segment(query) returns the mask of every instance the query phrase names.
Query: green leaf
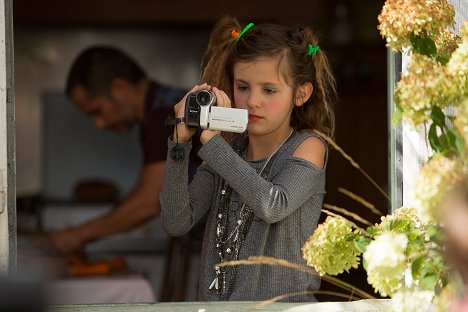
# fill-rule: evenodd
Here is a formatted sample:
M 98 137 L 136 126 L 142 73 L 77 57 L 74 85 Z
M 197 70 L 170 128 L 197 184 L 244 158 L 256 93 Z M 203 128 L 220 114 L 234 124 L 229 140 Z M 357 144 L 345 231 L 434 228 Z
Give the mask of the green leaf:
M 443 134 L 438 137 L 441 148 L 441 149 L 443 152 L 447 152 L 449 149 L 449 138 L 444 134 Z
M 450 147 L 454 147 L 455 148 L 456 139 L 456 135 L 452 130 L 448 129 L 447 130 L 446 134 L 448 142 Z
M 445 57 L 445 56 L 438 55 L 436 58 L 436 59 L 440 64 L 445 65 L 449 62 L 449 57 Z
M 411 265 L 411 270 L 412 276 L 414 280 L 417 280 L 419 276 L 419 271 L 421 268 L 425 260 L 425 258 L 424 256 L 420 256 L 413 261 Z
M 434 226 L 429 226 L 426 232 L 431 241 L 436 242 L 440 242 L 444 240 L 445 236 L 444 234 L 438 227 Z
M 411 241 L 413 241 L 421 238 L 421 231 L 418 229 L 414 229 L 412 230 L 408 233 L 407 234 L 408 239 Z
M 368 263 L 364 257 L 362 259 L 362 264 L 365 270 L 367 271 Z
M 419 253 L 420 251 L 424 249 L 424 242 L 420 239 L 415 239 L 417 240 L 410 241 L 407 246 L 406 250 L 410 253 L 415 252 Z
M 459 128 L 452 128 L 454 129 L 449 129 L 450 133 L 451 131 L 455 137 L 454 147 L 459 154 L 461 154 L 465 149 L 465 140 L 458 129 Z
M 428 137 L 430 144 L 433 150 L 437 152 L 441 152 L 443 150 L 443 146 L 440 141 L 437 132 L 437 127 L 435 123 L 432 123 L 429 129 L 428 136 Z
M 420 280 L 420 282 L 421 288 L 425 290 L 434 290 L 438 279 L 438 276 L 435 274 L 430 274 L 425 276 Z
M 355 240 L 359 235 L 359 234 L 352 232 L 350 233 L 348 233 L 345 237 L 346 240 L 349 241 Z
M 458 152 L 461 153 L 465 150 L 465 141 L 463 137 L 459 136 L 456 137 L 455 145 Z
M 371 240 L 371 238 L 363 236 L 364 237 L 360 237 L 355 243 L 355 245 L 356 249 L 362 253 L 366 250 L 368 245 L 370 244 Z
M 379 231 L 376 226 L 372 225 L 373 226 L 370 226 L 366 228 L 366 232 L 370 234 L 368 235 L 375 236 L 379 233 Z
M 417 53 L 429 56 L 435 56 L 437 53 L 437 48 L 435 42 L 424 34 L 420 35 L 422 36 L 417 36 L 412 33 L 409 37 L 411 43 L 414 49 Z
M 395 128 L 401 120 L 403 117 L 403 110 L 399 107 L 397 105 L 393 114 L 391 124 L 392 122 L 392 127 Z
M 391 220 L 390 225 L 390 230 L 395 232 L 402 228 L 403 228 L 410 223 L 406 220 L 398 219 L 393 219 L 395 220 Z
M 434 106 L 432 109 L 430 116 L 433 122 L 434 123 L 441 128 L 444 128 L 445 126 L 445 115 L 439 106 Z

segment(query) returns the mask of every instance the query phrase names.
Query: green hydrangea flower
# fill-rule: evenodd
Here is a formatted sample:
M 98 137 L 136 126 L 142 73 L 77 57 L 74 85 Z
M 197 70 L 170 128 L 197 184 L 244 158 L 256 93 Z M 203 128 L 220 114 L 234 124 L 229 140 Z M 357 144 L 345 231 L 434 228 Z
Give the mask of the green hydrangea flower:
M 309 266 L 313 266 L 321 276 L 327 274 L 332 275 L 336 275 L 347 271 L 351 268 L 357 268 L 359 264 L 359 257 L 361 253 L 356 249 L 354 240 L 349 238 L 353 231 L 351 223 L 341 218 L 332 217 L 328 216 L 324 223 L 320 224 L 309 239 L 302 248 L 303 256 Z
M 411 34 L 418 35 L 425 34 L 430 37 L 434 37 L 447 27 L 453 25 L 455 13 L 453 6 L 446 0 L 428 0 L 424 1 L 416 0 L 387 0 L 384 5 L 380 15 L 378 17 L 379 24 L 378 29 L 387 42 L 387 47 L 391 47 L 392 49 L 401 51 L 406 47 L 412 46 L 409 39 Z
M 458 93 L 460 98 L 466 98 L 468 95 L 468 21 L 466 21 L 462 29 L 462 37 L 463 39 L 456 50 L 452 53 L 451 57 L 447 65 L 447 69 L 451 79 L 451 82 L 458 88 L 454 90 Z
M 461 104 L 458 108 L 458 111 L 457 116 L 454 122 L 455 125 L 458 129 L 464 139 L 465 143 L 465 149 L 467 149 L 468 147 L 468 96 Z
M 408 73 L 402 77 L 398 84 L 394 94 L 395 103 L 402 111 L 404 120 L 410 124 L 416 125 L 430 121 L 430 113 L 433 107 L 437 105 L 441 108 L 452 106 L 456 106 L 460 99 L 460 91 L 459 84 L 454 84 L 452 75 L 449 73 L 447 68 L 435 60 L 427 56 L 419 54 L 414 54 L 408 69 Z
M 451 159 L 443 156 L 435 156 L 424 165 L 416 177 L 414 187 L 414 206 L 417 210 L 422 220 L 425 224 L 430 223 L 436 223 L 438 210 L 442 207 L 442 201 L 446 193 L 457 183 L 463 179 L 464 174 L 468 174 L 467 166 L 464 162 L 462 158 Z
M 417 210 L 411 207 L 404 207 L 404 206 L 395 210 L 392 214 L 386 215 L 381 217 L 381 222 L 377 227 L 384 230 L 391 230 L 397 233 L 401 233 L 406 234 L 407 229 L 418 228 L 422 225 Z M 391 224 L 397 220 L 400 220 L 408 222 L 407 226 L 394 230 Z
M 450 58 L 451 54 L 458 48 L 458 46 L 461 42 L 461 37 L 447 30 L 442 30 L 434 39 L 437 49 L 437 54 L 440 56 L 447 57 L 445 58 Z

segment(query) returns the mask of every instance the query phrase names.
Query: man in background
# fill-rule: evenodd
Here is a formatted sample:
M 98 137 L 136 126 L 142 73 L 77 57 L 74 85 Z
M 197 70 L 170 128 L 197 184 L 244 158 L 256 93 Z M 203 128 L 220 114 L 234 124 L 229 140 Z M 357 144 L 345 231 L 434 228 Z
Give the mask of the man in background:
M 126 133 L 136 124 L 140 129 L 140 141 L 143 157 L 143 163 L 138 179 L 131 192 L 109 212 L 97 218 L 70 228 L 49 232 L 48 236 L 55 247 L 63 253 L 70 253 L 82 249 L 86 244 L 114 234 L 128 231 L 160 215 L 159 195 L 163 184 L 165 160 L 167 156 L 167 140 L 173 130 L 165 126 L 165 120 L 173 111 L 173 106 L 182 99 L 187 91 L 161 84 L 148 78 L 146 74 L 137 63 L 124 53 L 112 47 L 102 46 L 94 46 L 85 50 L 78 55 L 69 72 L 66 84 L 66 95 L 81 112 L 92 119 L 97 129 Z M 190 171 L 192 175 L 201 161 L 196 155 L 201 143 L 196 141 L 190 155 L 191 161 Z

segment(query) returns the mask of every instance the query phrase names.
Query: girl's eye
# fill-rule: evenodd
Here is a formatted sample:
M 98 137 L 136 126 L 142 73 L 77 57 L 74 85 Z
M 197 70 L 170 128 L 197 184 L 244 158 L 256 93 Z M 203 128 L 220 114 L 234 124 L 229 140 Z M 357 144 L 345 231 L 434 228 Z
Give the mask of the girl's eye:
M 276 92 L 276 90 L 267 88 L 263 90 L 265 91 L 264 92 L 267 94 L 272 94 Z
M 241 91 L 244 91 L 248 89 L 248 87 L 246 87 L 248 86 L 238 85 L 237 89 Z

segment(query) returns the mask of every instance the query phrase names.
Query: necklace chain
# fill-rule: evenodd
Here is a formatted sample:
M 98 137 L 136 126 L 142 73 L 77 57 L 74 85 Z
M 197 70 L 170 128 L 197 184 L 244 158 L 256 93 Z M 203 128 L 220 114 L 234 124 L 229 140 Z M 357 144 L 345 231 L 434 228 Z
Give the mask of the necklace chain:
M 221 192 L 220 205 L 217 214 L 216 243 L 216 249 L 221 263 L 226 261 L 239 259 L 240 250 L 247 234 L 254 216 L 249 206 L 244 203 L 241 206 L 238 219 L 236 225 L 228 236 L 228 233 L 230 201 L 232 193 L 232 188 L 225 182 Z M 232 292 L 235 283 L 237 272 L 237 267 L 233 265 L 230 269 L 231 276 L 229 286 L 226 285 L 226 276 L 227 274 L 226 267 L 215 267 L 216 277 L 208 288 L 210 289 L 214 288 L 217 290 L 220 300 L 227 300 Z M 266 179 L 274 157 L 275 157 L 280 148 L 284 145 L 294 132 L 292 128 L 290 133 L 276 149 L 266 160 L 259 173 L 260 176 Z M 247 141 L 241 145 L 238 151 L 240 156 L 245 150 Z
M 262 168 L 259 174 L 259 175 L 263 175 L 262 174 L 267 165 L 270 161 L 270 160 L 287 141 L 290 138 L 294 131 L 294 129 L 293 127 L 288 135 L 279 146 L 275 149 L 273 153 L 270 154 Z

